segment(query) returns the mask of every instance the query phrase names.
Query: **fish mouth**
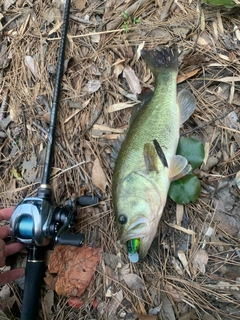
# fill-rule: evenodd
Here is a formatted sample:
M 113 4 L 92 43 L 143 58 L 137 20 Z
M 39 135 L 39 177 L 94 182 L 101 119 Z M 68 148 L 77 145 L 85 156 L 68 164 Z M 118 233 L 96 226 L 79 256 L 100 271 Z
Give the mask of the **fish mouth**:
M 138 251 L 139 257 L 142 260 L 146 255 L 150 247 L 154 237 L 155 237 L 156 229 L 155 224 L 153 224 L 154 220 L 150 220 L 145 216 L 141 215 L 136 219 L 129 224 L 128 227 L 127 231 L 124 233 L 120 239 L 120 243 L 126 245 L 127 245 L 127 242 L 135 239 L 139 239 L 140 242 Z
M 120 240 L 121 243 L 124 244 L 128 241 L 134 239 L 134 238 L 138 238 L 140 239 L 147 236 L 149 234 L 150 230 L 150 221 L 144 216 L 140 216 L 135 220 L 133 221 L 129 224 L 127 232 L 123 234 Z

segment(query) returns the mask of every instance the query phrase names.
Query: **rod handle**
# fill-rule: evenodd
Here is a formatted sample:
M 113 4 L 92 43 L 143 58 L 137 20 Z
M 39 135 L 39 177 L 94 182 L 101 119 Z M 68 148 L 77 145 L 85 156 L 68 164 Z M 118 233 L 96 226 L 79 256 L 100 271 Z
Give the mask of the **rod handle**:
M 34 246 L 35 247 L 28 248 L 28 254 L 25 275 L 25 280 L 23 297 L 21 317 L 21 320 L 36 320 L 38 315 L 40 295 L 41 293 L 41 285 L 43 280 L 44 274 L 45 261 L 44 256 L 44 251 L 42 247 L 38 247 Z

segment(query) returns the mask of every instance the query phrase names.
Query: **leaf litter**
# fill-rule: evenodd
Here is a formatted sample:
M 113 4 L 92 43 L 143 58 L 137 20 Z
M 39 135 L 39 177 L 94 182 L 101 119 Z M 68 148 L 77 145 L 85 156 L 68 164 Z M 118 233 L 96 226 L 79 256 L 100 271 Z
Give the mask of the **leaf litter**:
M 104 255 L 94 270 L 90 283 L 79 299 L 70 302 L 79 308 L 73 312 L 66 302 L 68 298 L 57 294 L 49 289 L 43 292 L 42 311 L 45 318 L 57 315 L 56 319 L 164 319 L 239 319 L 239 230 L 240 226 L 239 207 L 240 135 L 239 120 L 239 10 L 211 7 L 194 0 L 164 1 L 143 0 L 139 1 L 84 1 L 76 0 L 71 7 L 71 19 L 69 24 L 65 71 L 62 86 L 62 93 L 57 128 L 57 143 L 53 166 L 60 169 L 57 176 L 52 178 L 54 198 L 58 204 L 64 204 L 66 200 L 85 191 L 89 194 L 97 193 L 101 200 L 97 208 L 78 208 L 78 219 L 73 232 L 84 232 L 88 243 L 96 243 Z M 128 127 L 133 107 L 138 100 L 139 83 L 142 89 L 154 89 L 153 77 L 139 55 L 140 48 L 153 48 L 172 44 L 177 43 L 180 51 L 179 62 L 178 90 L 186 88 L 193 92 L 197 100 L 197 110 L 181 130 L 181 134 L 193 137 L 203 142 L 205 153 L 204 164 L 194 172 L 201 181 L 201 193 L 197 202 L 177 209 L 175 204 L 169 199 L 159 227 L 159 231 L 146 260 L 135 265 L 130 265 L 124 250 L 117 241 L 118 236 L 112 210 L 110 154 L 113 143 Z M 6 0 L 3 7 L 0 30 L 0 108 L 3 112 L 3 121 L 10 115 L 11 119 L 3 129 L 0 143 L 1 153 L 1 206 L 13 206 L 26 196 L 36 195 L 42 169 L 41 152 L 45 149 L 50 107 L 45 102 L 39 102 L 39 96 L 43 96 L 50 103 L 53 92 L 62 19 L 62 8 L 57 4 L 48 4 Z M 128 16 L 128 33 L 121 27 L 124 21 L 123 10 Z M 16 297 L 23 293 L 13 286 L 9 297 Z M 13 313 L 20 315 L 20 302 L 13 306 Z M 142 22 L 133 25 L 134 17 Z M 4 307 L 3 313 L 10 314 Z

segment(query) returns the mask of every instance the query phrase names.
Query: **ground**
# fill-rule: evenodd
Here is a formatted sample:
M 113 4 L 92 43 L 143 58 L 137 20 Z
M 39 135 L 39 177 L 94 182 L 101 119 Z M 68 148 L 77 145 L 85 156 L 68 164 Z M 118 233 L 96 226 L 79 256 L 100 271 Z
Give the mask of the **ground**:
M 211 319 L 240 319 L 239 231 L 240 227 L 239 204 L 239 159 L 240 135 L 238 119 L 240 102 L 239 87 L 239 45 L 240 37 L 238 8 L 213 7 L 194 0 L 165 1 L 161 0 L 120 1 L 116 0 L 98 1 L 75 0 L 72 4 L 69 24 L 65 66 L 58 114 L 56 142 L 51 182 L 53 193 L 53 201 L 57 204 L 64 204 L 66 200 L 84 194 L 99 195 L 99 206 L 78 209 L 78 219 L 73 231 L 86 233 L 87 244 L 101 248 L 101 258 L 90 284 L 81 298 L 83 306 L 74 309 L 68 305 L 66 297 L 57 294 L 45 284 L 42 290 L 42 306 L 39 319 Z M 130 265 L 124 248 L 120 246 L 112 206 L 111 190 L 112 170 L 110 164 L 110 154 L 113 143 L 128 126 L 133 106 L 136 102 L 138 90 L 154 89 L 154 79 L 139 53 L 142 47 L 170 46 L 176 44 L 179 48 L 178 90 L 185 88 L 192 91 L 197 101 L 196 111 L 181 129 L 181 134 L 194 137 L 204 143 L 205 157 L 203 165 L 195 172 L 201 181 L 201 193 L 197 202 L 186 206 L 177 205 L 169 199 L 155 239 L 147 257 L 143 262 Z M 23 197 L 35 195 L 40 183 L 57 63 L 63 13 L 60 1 L 52 2 L 21 0 L 5 0 L 0 14 L 0 125 L 1 152 L 0 165 L 1 174 L 0 199 L 2 207 L 17 205 Z M 19 319 L 22 291 L 15 283 L 1 289 L 1 319 Z

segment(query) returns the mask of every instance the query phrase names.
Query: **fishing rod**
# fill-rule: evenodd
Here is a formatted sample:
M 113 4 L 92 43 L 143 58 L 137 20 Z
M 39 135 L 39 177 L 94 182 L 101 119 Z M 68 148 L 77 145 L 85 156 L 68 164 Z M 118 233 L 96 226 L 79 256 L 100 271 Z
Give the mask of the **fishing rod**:
M 84 234 L 70 234 L 70 229 L 76 218 L 76 205 L 69 201 L 67 206 L 62 207 L 52 205 L 51 198 L 52 193 L 50 183 L 50 176 L 53 159 L 57 113 L 59 104 L 61 80 L 62 80 L 64 65 L 64 55 L 66 43 L 71 0 L 66 0 L 63 22 L 62 34 L 59 52 L 55 86 L 53 95 L 51 116 L 47 141 L 46 152 L 42 178 L 41 184 L 37 193 L 37 197 L 26 198 L 18 204 L 13 213 L 10 222 L 10 231 L 13 239 L 23 244 L 27 247 L 27 259 L 22 307 L 21 320 L 35 320 L 37 317 L 41 290 L 41 286 L 44 275 L 45 263 L 45 249 L 52 241 L 62 245 L 68 245 L 81 246 L 84 242 Z M 83 205 L 92 205 L 98 203 L 98 197 L 84 196 L 77 199 L 77 204 Z

